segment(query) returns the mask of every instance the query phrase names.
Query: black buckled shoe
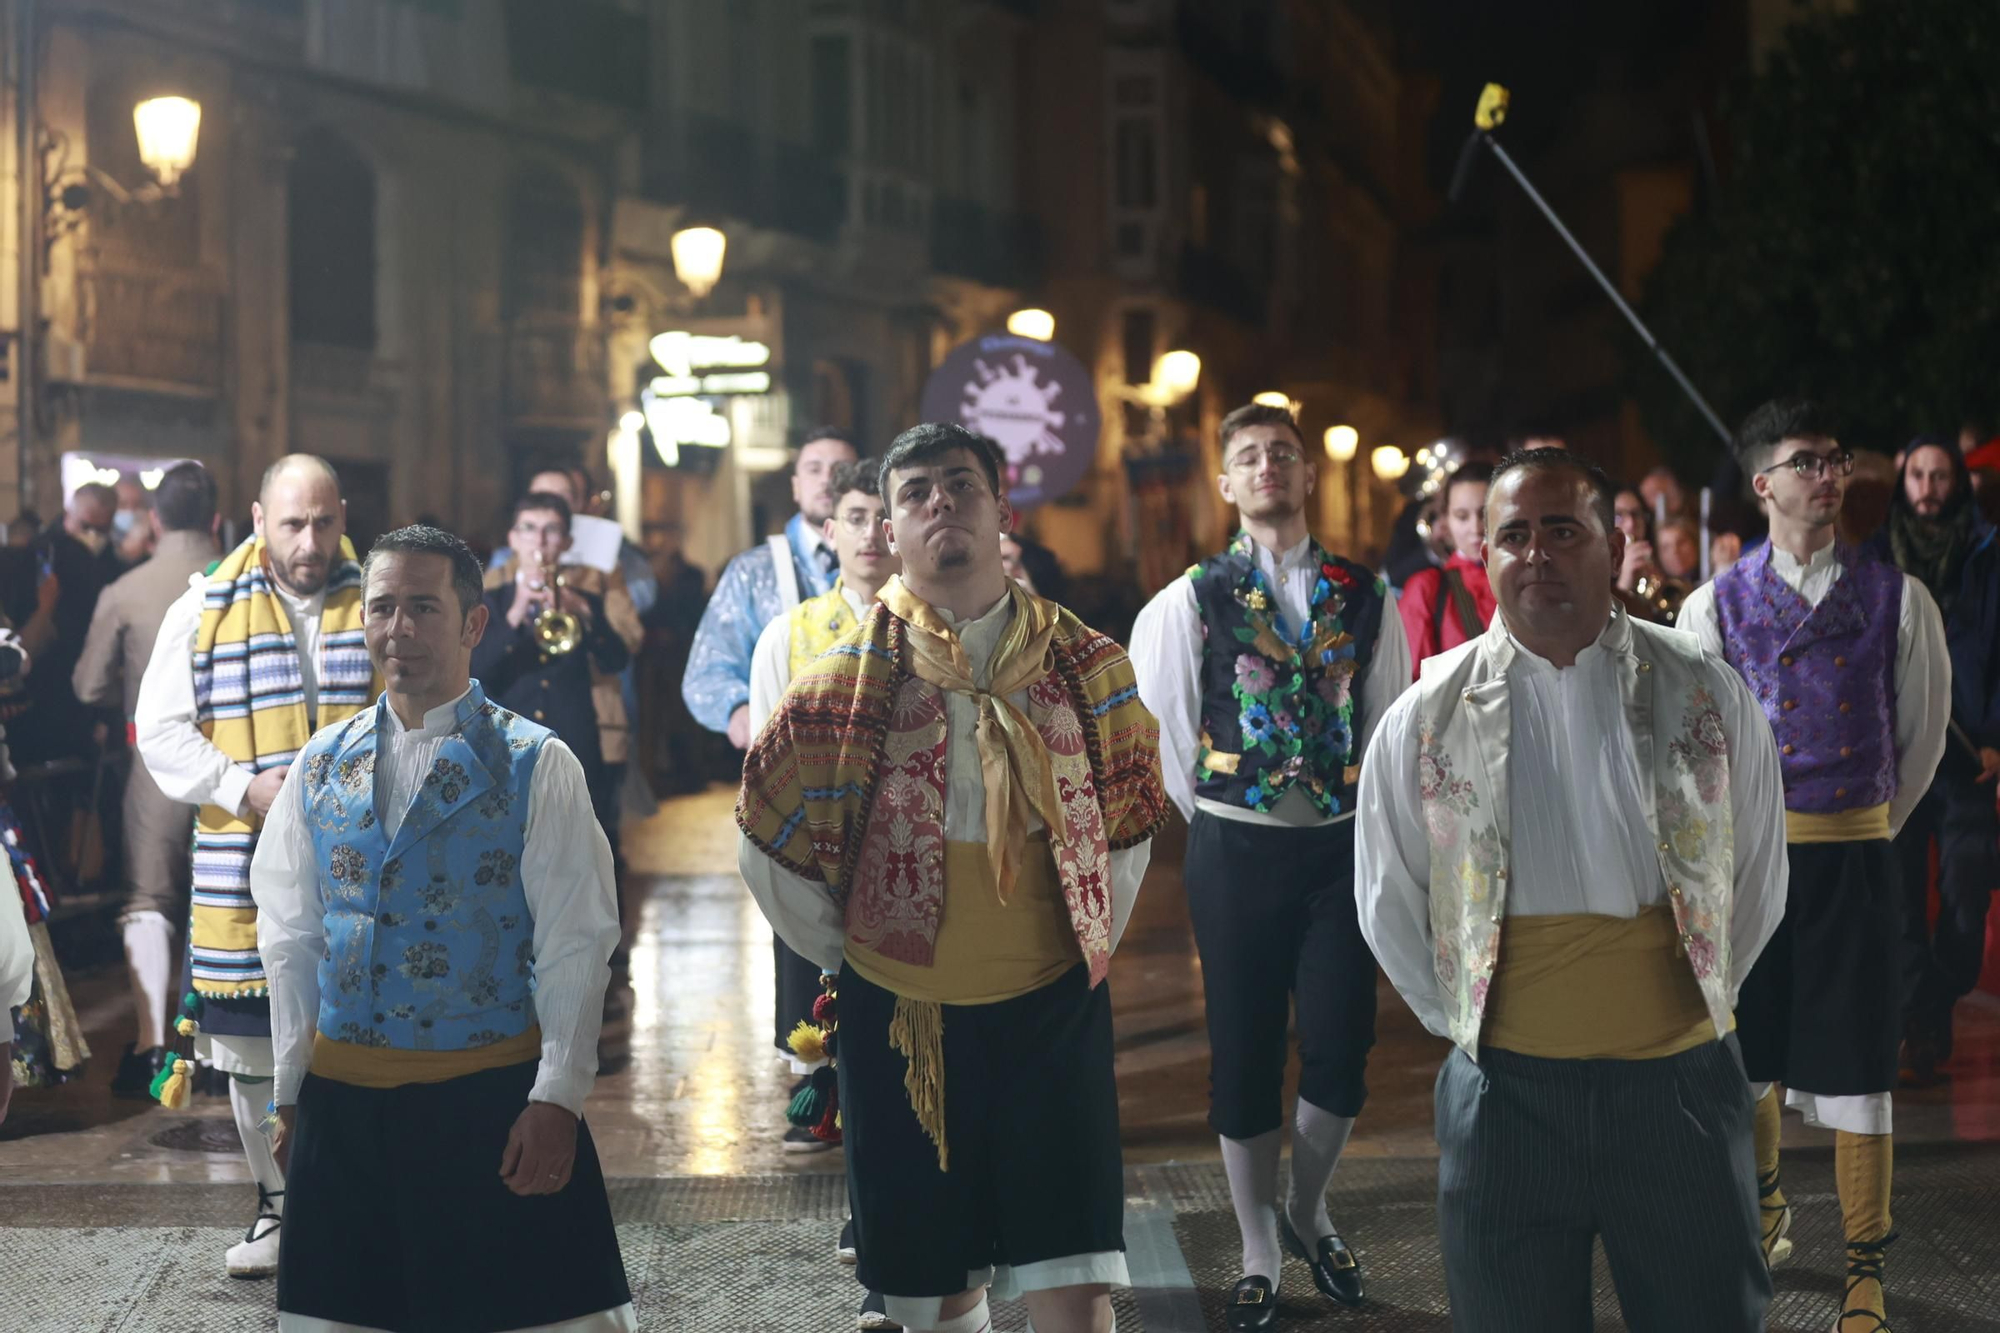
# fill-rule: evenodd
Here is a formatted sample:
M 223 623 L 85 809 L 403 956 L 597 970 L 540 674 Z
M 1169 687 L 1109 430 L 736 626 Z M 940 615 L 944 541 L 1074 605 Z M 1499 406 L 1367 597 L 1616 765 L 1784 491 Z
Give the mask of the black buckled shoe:
M 1236 1333 L 1269 1329 L 1275 1326 L 1277 1319 L 1277 1303 L 1275 1290 L 1271 1280 L 1261 1276 L 1254 1275 L 1245 1277 L 1237 1283 L 1226 1311 L 1226 1326 Z
M 1337 1303 L 1351 1307 L 1361 1305 L 1365 1298 L 1360 1267 L 1357 1259 L 1336 1232 L 1319 1237 L 1313 1250 L 1309 1251 L 1287 1218 L 1280 1217 L 1281 1234 L 1287 1247 L 1309 1266 L 1317 1290 Z
M 110 1087 L 111 1095 L 122 1099 L 147 1100 L 151 1098 L 151 1083 L 171 1056 L 166 1046 L 155 1047 L 143 1053 L 135 1053 L 132 1044 L 127 1044 L 122 1053 Z

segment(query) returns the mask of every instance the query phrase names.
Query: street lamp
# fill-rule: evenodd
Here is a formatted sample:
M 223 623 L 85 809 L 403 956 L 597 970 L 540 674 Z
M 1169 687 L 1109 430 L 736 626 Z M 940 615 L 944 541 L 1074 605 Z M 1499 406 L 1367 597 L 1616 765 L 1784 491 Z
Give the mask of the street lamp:
M 1345 463 L 1351 461 L 1358 453 L 1359 433 L 1352 425 L 1338 424 L 1327 428 L 1324 434 L 1324 441 L 1327 454 L 1334 462 Z
M 1254 404 L 1284 408 L 1289 411 L 1293 409 L 1292 401 L 1287 394 L 1281 391 L 1264 391 L 1254 395 L 1252 400 Z
M 1008 332 L 1017 336 L 1044 342 L 1052 341 L 1055 327 L 1055 320 L 1050 312 L 1037 308 L 1025 308 L 1014 312 L 1008 318 L 1006 325 Z
M 1192 393 L 1198 384 L 1201 370 L 1201 361 L 1197 354 L 1182 348 L 1163 353 L 1153 369 L 1152 385 L 1167 403 L 1178 402 Z
M 1380 445 L 1371 452 L 1371 467 L 1376 477 L 1385 482 L 1396 482 L 1408 472 L 1411 460 L 1401 449 L 1393 445 Z
M 201 116 L 200 104 L 182 96 L 163 96 L 142 101 L 134 107 L 134 120 L 141 161 L 155 176 L 164 190 L 173 190 L 180 176 L 194 164 Z
M 719 229 L 705 226 L 685 227 L 674 233 L 670 241 L 670 249 L 677 277 L 697 300 L 706 297 L 719 281 L 723 268 L 727 239 Z

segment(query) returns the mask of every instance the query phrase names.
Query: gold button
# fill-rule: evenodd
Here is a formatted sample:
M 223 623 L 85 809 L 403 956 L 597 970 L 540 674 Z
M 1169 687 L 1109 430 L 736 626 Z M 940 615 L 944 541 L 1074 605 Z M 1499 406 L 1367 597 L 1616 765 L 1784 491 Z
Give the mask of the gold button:
M 538 709 L 534 713 L 535 720 L 540 721 L 544 720 L 545 716 L 543 710 Z
M 1788 700 L 1783 701 L 1782 708 L 1786 711 L 1792 711 L 1796 709 L 1797 705 L 1797 700 Z
M 1838 669 L 1846 666 L 1847 662 L 1844 656 L 1837 656 L 1834 660 L 1834 664 Z
M 539 681 L 539 686 L 544 689 L 550 688 L 550 681 L 545 678 Z
M 1851 757 L 1853 752 L 1851 747 L 1842 746 L 1840 750 L 1840 757 L 1847 758 Z
M 1847 789 L 1843 787 L 1836 789 L 1835 794 L 1836 798 L 1844 798 L 1847 793 Z
M 1843 700 L 1839 705 L 1839 711 L 1844 714 L 1851 712 L 1851 703 Z
M 1782 666 L 1791 667 L 1794 663 L 1793 657 L 1789 655 L 1783 655 L 1780 660 Z
M 1498 880 L 1505 881 L 1508 877 L 1508 871 L 1503 868 L 1498 870 L 1496 876 Z
M 1682 897 L 1682 888 L 1677 884 L 1671 884 L 1669 888 L 1670 895 L 1676 898 Z
M 1795 747 L 1788 743 L 1782 747 L 1783 754 L 1789 756 L 1795 754 Z
M 1468 689 L 1462 693 L 1462 699 L 1466 702 L 1474 702 L 1474 690 Z
M 1671 850 L 1670 845 L 1667 841 L 1661 841 L 1658 845 L 1658 850 L 1662 853 L 1667 853 Z
M 1647 661 L 1640 661 L 1638 664 L 1638 669 L 1641 673 L 1645 673 L 1651 671 L 1651 663 Z

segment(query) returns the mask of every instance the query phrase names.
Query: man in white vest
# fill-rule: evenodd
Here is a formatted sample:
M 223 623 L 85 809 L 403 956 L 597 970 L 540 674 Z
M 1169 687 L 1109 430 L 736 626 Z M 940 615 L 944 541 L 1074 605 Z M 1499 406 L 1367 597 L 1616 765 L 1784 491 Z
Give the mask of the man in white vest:
M 1357 825 L 1357 891 L 1361 928 L 1390 978 L 1427 1028 L 1454 1041 L 1436 1087 L 1440 1238 L 1456 1328 L 1470 1332 L 1591 1327 L 1593 1240 L 1602 1240 L 1628 1327 L 1641 1333 L 1749 1333 L 1763 1328 L 1772 1288 L 1760 1243 L 1750 1099 L 1730 1015 L 1739 986 L 1783 917 L 1787 883 L 1782 780 L 1771 730 L 1739 676 L 1686 635 L 1631 620 L 1611 595 L 1623 548 L 1604 475 L 1574 454 L 1541 448 L 1505 459 L 1489 487 L 1485 560 L 1500 610 L 1485 635 L 1425 662 L 1421 678 L 1384 716 L 1363 766 Z

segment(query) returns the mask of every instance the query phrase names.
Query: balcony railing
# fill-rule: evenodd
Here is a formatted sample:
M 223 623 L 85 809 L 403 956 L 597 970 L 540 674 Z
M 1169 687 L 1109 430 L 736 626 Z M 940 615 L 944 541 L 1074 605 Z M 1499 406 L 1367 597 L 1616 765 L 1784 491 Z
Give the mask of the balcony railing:
M 643 193 L 659 202 L 688 205 L 700 213 L 730 218 L 820 241 L 832 241 L 848 218 L 847 184 L 843 173 L 826 155 L 801 145 L 762 138 L 744 123 L 683 110 L 647 143 Z
M 504 331 L 503 398 L 505 414 L 511 422 L 598 424 L 604 419 L 607 405 L 606 355 L 603 330 L 594 324 L 545 320 L 516 320 Z
M 1032 220 L 1023 216 L 998 212 L 970 201 L 941 196 L 933 199 L 931 236 L 932 264 L 938 270 L 1000 287 L 1025 288 L 1033 286 L 1039 275 L 1042 256 L 1041 231 Z
M 158 269 L 141 272 L 96 267 L 79 273 L 80 322 L 88 375 L 94 380 L 217 395 L 222 389 L 224 298 L 220 282 L 201 271 Z

